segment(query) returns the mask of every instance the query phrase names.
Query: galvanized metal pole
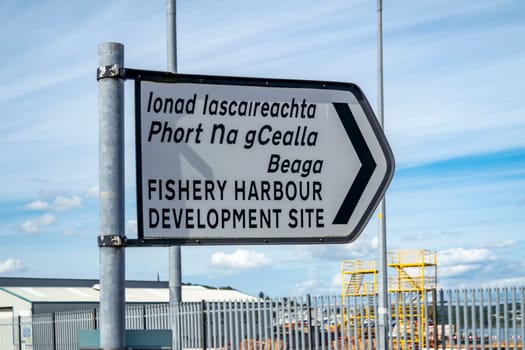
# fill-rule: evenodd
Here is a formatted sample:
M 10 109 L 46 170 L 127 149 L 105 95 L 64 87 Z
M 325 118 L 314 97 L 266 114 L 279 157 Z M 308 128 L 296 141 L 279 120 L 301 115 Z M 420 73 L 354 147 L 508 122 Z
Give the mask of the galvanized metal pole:
M 378 249 L 379 261 L 378 272 L 379 276 L 378 287 L 378 334 L 377 332 L 378 349 L 382 350 L 386 350 L 388 347 L 387 341 L 388 337 L 388 290 L 387 267 L 386 217 L 386 210 L 385 197 L 380 201 L 380 207 L 378 215 L 379 226 Z M 378 18 L 378 117 L 381 127 L 384 128 L 383 84 L 383 55 L 382 32 L 382 0 L 378 0 L 377 6 Z
M 169 294 L 171 303 L 177 303 L 182 301 L 182 297 L 181 286 L 182 282 L 181 265 L 181 250 L 180 246 L 169 246 Z M 173 73 L 177 73 L 177 51 L 176 28 L 176 0 L 167 0 L 167 70 Z M 180 160 L 177 161 L 180 165 Z
M 124 83 L 121 74 L 124 63 L 124 48 L 122 44 L 116 43 L 104 43 L 99 46 L 99 67 L 97 77 L 99 89 L 99 204 L 100 235 L 98 238 L 100 255 L 100 348 L 106 350 L 124 349 L 125 345 L 125 253 L 124 244 L 125 240 L 124 231 L 125 226 L 124 203 Z
M 176 25 L 176 0 L 167 0 L 167 65 L 168 71 L 173 73 L 177 73 L 177 48 Z

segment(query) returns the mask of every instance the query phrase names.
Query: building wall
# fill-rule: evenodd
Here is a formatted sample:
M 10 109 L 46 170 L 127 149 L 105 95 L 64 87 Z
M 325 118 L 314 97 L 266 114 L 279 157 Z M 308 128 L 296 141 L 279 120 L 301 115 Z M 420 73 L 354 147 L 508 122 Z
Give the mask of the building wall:
M 13 314 L 14 317 L 21 316 L 27 316 L 31 315 L 32 304 L 30 301 L 15 295 L 1 288 L 0 289 L 0 309 L 7 308 L 12 308 Z
M 0 349 L 11 349 L 13 342 L 13 313 L 11 308 L 4 308 L 0 307 Z

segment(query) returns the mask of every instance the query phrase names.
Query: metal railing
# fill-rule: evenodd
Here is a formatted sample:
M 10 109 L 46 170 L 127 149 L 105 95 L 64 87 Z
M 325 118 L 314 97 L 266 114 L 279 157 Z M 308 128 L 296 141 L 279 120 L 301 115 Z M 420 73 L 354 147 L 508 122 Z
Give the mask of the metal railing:
M 375 339 L 377 300 L 375 296 L 336 297 L 337 296 L 303 297 L 267 299 L 256 301 L 234 301 L 167 304 L 128 305 L 126 309 L 126 329 L 172 329 L 174 334 L 173 343 L 174 350 L 192 349 L 243 350 L 360 350 L 377 349 Z M 427 291 L 422 295 L 416 292 L 398 292 L 389 294 L 389 349 L 402 350 L 431 349 L 475 349 L 508 350 L 522 348 L 525 329 L 522 317 L 525 306 L 525 289 L 516 288 Z M 0 350 L 26 349 L 43 350 L 77 350 L 79 330 L 98 329 L 98 309 L 92 309 L 19 317 L 12 319 L 0 319 Z

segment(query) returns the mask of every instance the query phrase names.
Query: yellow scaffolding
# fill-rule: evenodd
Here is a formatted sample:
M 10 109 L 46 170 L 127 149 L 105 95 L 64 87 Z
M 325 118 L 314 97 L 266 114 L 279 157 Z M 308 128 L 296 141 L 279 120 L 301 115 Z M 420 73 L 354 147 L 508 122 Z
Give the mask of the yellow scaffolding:
M 389 252 L 387 255 L 387 266 L 396 270 L 397 275 L 389 278 L 389 292 L 426 291 L 437 287 L 437 256 L 436 252 L 432 252 L 425 250 L 402 250 L 395 252 Z
M 377 275 L 377 264 L 375 260 L 370 261 L 354 260 L 344 260 L 342 263 L 342 296 L 365 296 L 375 294 L 377 289 Z
M 391 316 L 396 322 L 396 327 L 403 329 L 403 333 L 409 334 L 411 344 L 418 344 L 424 333 L 424 328 L 430 324 L 425 318 L 426 313 L 424 307 L 429 303 L 425 301 L 427 292 L 437 288 L 437 253 L 425 250 L 402 250 L 395 252 L 388 252 L 387 257 L 387 267 L 396 273 L 389 273 L 388 292 L 395 293 L 396 300 L 391 310 Z M 377 260 L 366 261 L 358 260 L 344 260 L 341 264 L 342 286 L 342 298 L 344 303 L 345 297 L 368 296 L 377 296 Z M 405 292 L 411 292 L 412 299 L 415 295 L 418 300 L 402 300 Z M 367 311 L 368 319 L 374 319 L 373 308 Z M 416 324 L 415 320 L 419 320 L 423 326 Z M 360 322 L 360 317 L 354 321 Z

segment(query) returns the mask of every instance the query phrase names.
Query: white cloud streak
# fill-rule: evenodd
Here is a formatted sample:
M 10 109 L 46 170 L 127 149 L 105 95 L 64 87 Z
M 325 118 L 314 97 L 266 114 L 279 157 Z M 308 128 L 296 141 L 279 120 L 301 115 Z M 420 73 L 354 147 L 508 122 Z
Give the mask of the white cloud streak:
M 487 267 L 489 263 L 497 261 L 497 257 L 491 250 L 483 248 L 478 249 L 470 248 L 452 248 L 450 249 L 443 250 L 438 253 L 439 269 L 438 275 L 442 278 L 451 278 L 455 277 L 466 276 Z
M 451 266 L 465 264 L 478 264 L 490 260 L 495 260 L 496 256 L 488 249 L 476 249 L 454 248 L 439 251 L 439 256 L 440 264 L 447 266 Z
M 67 197 L 61 196 L 57 196 L 52 204 L 46 201 L 37 200 L 27 204 L 24 208 L 28 210 L 38 211 L 42 211 L 46 210 L 58 212 L 64 212 L 81 206 L 83 201 L 81 197 L 77 196 Z
M 78 196 L 74 196 L 69 198 L 65 197 L 57 197 L 54 202 L 53 205 L 53 210 L 60 212 L 68 211 L 69 210 L 75 208 L 80 207 L 82 203 L 82 198 Z
M 25 209 L 30 210 L 34 210 L 38 211 L 45 210 L 49 209 L 50 205 L 48 202 L 44 201 L 37 200 L 30 203 L 25 206 Z
M 264 254 L 253 251 L 241 249 L 237 249 L 234 253 L 228 254 L 221 252 L 214 253 L 211 257 L 211 263 L 213 267 L 219 268 L 223 268 L 231 270 L 243 270 L 272 267 L 272 263 L 271 259 L 267 258 Z
M 363 233 L 353 242 L 348 244 L 326 245 L 300 245 L 295 248 L 296 252 L 293 256 L 300 260 L 308 260 L 312 259 L 319 260 L 327 260 L 334 261 L 353 259 L 361 259 L 366 258 L 375 254 L 377 249 L 377 237 L 369 233 Z
M 53 224 L 56 220 L 55 216 L 50 214 L 47 214 L 28 220 L 21 224 L 19 227 L 22 231 L 31 234 L 37 234 L 44 228 L 49 226 Z
M 13 259 L 11 258 L 4 261 L 0 261 L 0 274 L 7 274 L 20 271 L 20 269 L 21 271 L 23 266 L 21 260 L 17 259 Z
M 138 231 L 137 220 L 128 220 L 125 227 L 126 235 L 131 237 L 132 236 L 137 236 Z
M 91 198 L 98 198 L 99 194 L 99 187 L 97 186 L 91 186 L 87 191 L 86 195 Z

